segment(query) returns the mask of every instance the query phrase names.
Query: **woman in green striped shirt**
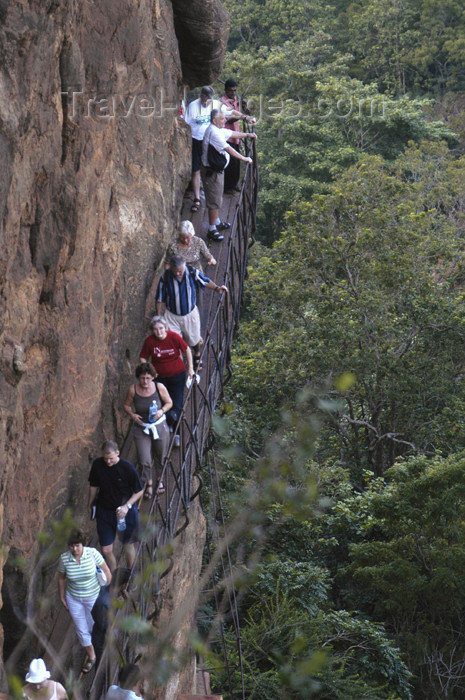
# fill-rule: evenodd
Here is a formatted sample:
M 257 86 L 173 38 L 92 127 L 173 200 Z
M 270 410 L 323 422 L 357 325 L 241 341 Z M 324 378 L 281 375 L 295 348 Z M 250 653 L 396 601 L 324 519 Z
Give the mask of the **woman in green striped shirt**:
M 84 540 L 82 532 L 73 532 L 68 541 L 69 550 L 60 556 L 58 569 L 59 573 L 58 583 L 61 602 L 71 615 L 76 628 L 78 639 L 87 652 L 87 659 L 82 669 L 83 673 L 89 672 L 95 664 L 96 660 L 95 652 L 91 639 L 93 621 L 91 610 L 100 591 L 100 585 L 97 578 L 97 565 L 101 568 L 107 578 L 107 583 L 111 582 L 111 573 L 102 555 L 98 550 L 84 546 Z

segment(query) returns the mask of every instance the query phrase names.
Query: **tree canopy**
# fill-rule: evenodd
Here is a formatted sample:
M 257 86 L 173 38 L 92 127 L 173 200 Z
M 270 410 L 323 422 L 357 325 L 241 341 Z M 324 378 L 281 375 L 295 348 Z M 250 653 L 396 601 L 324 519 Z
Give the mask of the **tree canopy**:
M 260 431 L 277 427 L 280 405 L 293 405 L 295 392 L 309 386 L 340 402 L 321 443 L 321 456 L 342 459 L 355 475 L 368 466 L 380 474 L 401 454 L 464 447 L 461 426 L 465 396 L 462 378 L 464 364 L 463 271 L 462 215 L 457 208 L 461 178 L 456 179 L 457 193 L 445 189 L 438 173 L 430 181 L 438 156 L 446 157 L 447 149 L 425 144 L 421 149 L 412 147 L 393 168 L 386 168 L 379 157 L 365 157 L 341 176 L 326 195 L 314 196 L 310 202 L 296 207 L 287 217 L 287 227 L 272 249 L 252 260 L 247 315 L 241 328 L 233 382 L 256 428 L 255 439 L 260 440 Z M 442 164 L 456 168 L 458 163 L 446 158 Z M 266 412 L 256 410 L 266 402 Z
M 465 8 L 458 0 L 369 0 L 302 3 L 298 0 L 225 0 L 232 17 L 232 33 L 223 77 L 234 77 L 256 116 L 261 183 L 257 243 L 251 252 L 244 313 L 235 347 L 225 407 L 230 427 L 224 432 L 223 481 L 231 514 L 244 494 L 267 487 L 268 497 L 254 511 L 255 527 L 241 548 L 262 558 L 243 576 L 242 623 L 248 696 L 254 698 L 461 698 L 465 691 L 463 612 L 463 488 L 465 436 L 464 252 L 465 172 L 463 115 Z M 306 424 L 313 445 L 301 446 L 301 433 Z M 270 466 L 279 455 L 283 466 L 277 473 Z

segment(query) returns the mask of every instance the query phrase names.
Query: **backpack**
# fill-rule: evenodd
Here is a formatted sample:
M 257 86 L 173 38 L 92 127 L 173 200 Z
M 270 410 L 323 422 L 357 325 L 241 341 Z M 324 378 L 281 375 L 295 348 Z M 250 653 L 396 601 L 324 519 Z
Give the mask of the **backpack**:
M 219 173 L 223 172 L 227 162 L 226 156 L 217 151 L 212 144 L 208 144 L 207 158 L 210 168 L 214 171 Z

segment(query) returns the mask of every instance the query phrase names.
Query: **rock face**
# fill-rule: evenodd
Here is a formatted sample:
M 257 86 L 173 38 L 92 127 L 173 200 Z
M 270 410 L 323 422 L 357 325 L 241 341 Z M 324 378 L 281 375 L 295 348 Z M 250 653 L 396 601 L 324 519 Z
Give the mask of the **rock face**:
M 190 132 L 178 115 L 183 86 L 197 86 L 213 79 L 220 70 L 229 20 L 219 0 L 98 0 L 0 0 L 0 450 L 2 471 L 0 517 L 3 564 L 10 551 L 26 560 L 25 580 L 36 549 L 36 535 L 49 519 L 59 517 L 67 505 L 82 514 L 86 498 L 89 462 L 102 438 L 121 437 L 120 396 L 127 386 L 128 361 L 134 364 L 145 332 L 144 313 L 149 288 L 178 220 L 178 211 L 190 168 Z M 16 591 L 26 586 L 10 554 L 6 568 L 15 578 Z M 9 645 L 17 640 L 8 628 L 6 606 L 2 615 Z M 183 41 L 181 60 L 177 36 Z
M 202 75 L 201 84 L 208 84 L 214 81 L 220 73 L 229 32 L 229 14 L 222 5 L 215 0 L 204 0 L 203 4 L 190 0 L 173 0 L 174 19 L 176 31 L 179 41 L 183 73 L 186 82 L 192 86 L 200 83 L 198 78 Z

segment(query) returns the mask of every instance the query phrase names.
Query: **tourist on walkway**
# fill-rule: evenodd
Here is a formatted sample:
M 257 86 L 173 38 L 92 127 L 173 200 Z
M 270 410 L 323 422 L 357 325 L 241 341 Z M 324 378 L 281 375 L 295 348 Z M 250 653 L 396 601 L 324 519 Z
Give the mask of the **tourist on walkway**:
M 205 260 L 207 265 L 216 265 L 216 261 L 207 246 L 204 240 L 196 236 L 194 227 L 191 221 L 186 220 L 181 222 L 176 240 L 169 245 L 165 259 L 165 269 L 169 269 L 169 261 L 175 255 L 179 255 L 184 258 L 187 264 L 203 271 L 201 260 L 202 256 Z
M 196 305 L 197 297 L 197 289 L 211 288 L 220 294 L 227 291 L 227 287 L 217 285 L 199 270 L 186 264 L 185 259 L 180 256 L 174 256 L 170 261 L 170 266 L 161 277 L 156 291 L 156 305 L 157 315 L 161 316 L 165 308 L 164 317 L 167 323 L 168 329 L 182 335 L 185 341 L 193 350 L 193 368 L 195 373 L 199 367 L 200 355 L 200 349 L 202 341 L 200 326 L 200 316 Z
M 31 661 L 28 672 L 25 678 L 26 684 L 23 688 L 23 696 L 32 700 L 63 700 L 68 698 L 65 688 L 60 683 L 50 680 L 50 673 L 47 669 L 43 658 L 36 658 Z
M 231 158 L 224 172 L 224 194 L 233 194 L 241 189 L 238 185 L 240 174 L 240 160 L 236 158 Z M 240 106 L 237 96 L 237 82 L 233 79 L 227 79 L 224 84 L 224 88 L 225 94 L 220 98 L 220 102 L 230 111 L 239 111 Z M 226 128 L 236 132 L 240 132 L 239 123 L 239 118 L 232 116 L 226 117 Z M 235 135 L 228 138 L 228 143 L 237 151 L 239 151 L 240 139 Z M 251 124 L 256 124 L 256 119 L 252 116 L 246 115 L 244 120 Z
M 205 86 L 201 88 L 199 99 L 195 100 L 188 105 L 185 115 L 185 122 L 190 125 L 192 136 L 192 186 L 194 194 L 193 204 L 191 208 L 191 212 L 197 212 L 201 206 L 200 197 L 200 174 L 202 151 L 202 142 L 204 134 L 210 123 L 211 112 L 214 108 L 223 110 L 228 117 L 236 116 L 239 118 L 241 116 L 239 112 L 230 111 L 217 100 L 213 100 L 214 92 L 212 86 Z
M 149 500 L 153 498 L 153 487 L 152 464 L 155 460 L 155 469 L 159 494 L 164 492 L 164 484 L 160 481 L 163 467 L 163 462 L 169 445 L 169 430 L 166 419 L 166 415 L 173 405 L 170 395 L 163 383 L 155 382 L 157 374 L 153 366 L 147 362 L 143 362 L 136 367 L 135 374 L 137 382 L 129 387 L 124 404 L 124 409 L 133 421 L 132 434 L 141 471 L 142 480 L 145 485 L 144 497 Z
M 106 633 L 109 621 L 109 610 L 111 606 L 112 600 L 123 599 L 126 594 L 126 589 L 132 572 L 126 568 L 116 568 L 112 575 L 111 583 L 102 586 L 91 612 L 94 623 L 92 631 L 92 642 L 95 652 L 98 666 L 104 649 Z
M 219 214 L 222 204 L 224 184 L 224 169 L 228 164 L 231 157 L 241 160 L 247 163 L 252 163 L 252 158 L 243 156 L 228 143 L 228 139 L 232 136 L 238 139 L 249 138 L 256 139 L 256 133 L 235 132 L 224 128 L 226 120 L 225 113 L 213 108 L 211 115 L 211 123 L 204 135 L 202 150 L 202 160 L 201 173 L 204 186 L 206 201 L 209 217 L 209 223 L 208 238 L 214 241 L 221 241 L 224 237 L 220 232 L 229 228 L 231 224 L 220 219 Z
M 87 659 L 82 669 L 82 673 L 88 673 L 96 663 L 96 657 L 91 638 L 93 623 L 91 611 L 100 591 L 100 586 L 97 576 L 97 566 L 101 568 L 107 578 L 107 582 L 111 582 L 111 573 L 102 555 L 98 550 L 84 546 L 84 540 L 82 531 L 75 531 L 70 536 L 68 540 L 69 549 L 60 556 L 58 570 L 58 583 L 60 599 L 63 605 L 72 617 L 80 644 L 86 649 Z
M 143 680 L 142 675 L 138 666 L 134 664 L 128 664 L 120 670 L 118 678 L 118 685 L 112 685 L 108 690 L 105 700 L 143 700 L 142 692 Z
M 135 467 L 129 462 L 121 458 L 116 442 L 107 441 L 102 444 L 102 457 L 98 458 L 93 462 L 89 476 L 89 496 L 88 505 L 90 511 L 94 502 L 96 506 L 96 521 L 99 540 L 105 560 L 112 572 L 116 567 L 116 561 L 113 551 L 113 545 L 117 531 L 124 546 L 127 567 L 131 569 L 134 563 L 135 555 L 134 543 L 138 541 L 139 533 L 139 521 L 137 503 L 143 494 L 143 487 Z
M 164 384 L 174 405 L 166 414 L 167 422 L 170 428 L 175 431 L 174 446 L 179 446 L 180 440 L 177 427 L 183 403 L 184 388 L 186 381 L 186 368 L 183 358 L 183 352 L 187 362 L 187 376 L 191 378 L 194 376 L 192 352 L 188 345 L 179 334 L 169 330 L 166 319 L 162 316 L 154 316 L 151 322 L 152 334 L 146 338 L 140 356 L 140 362 L 151 362 L 157 374 L 157 381 Z

